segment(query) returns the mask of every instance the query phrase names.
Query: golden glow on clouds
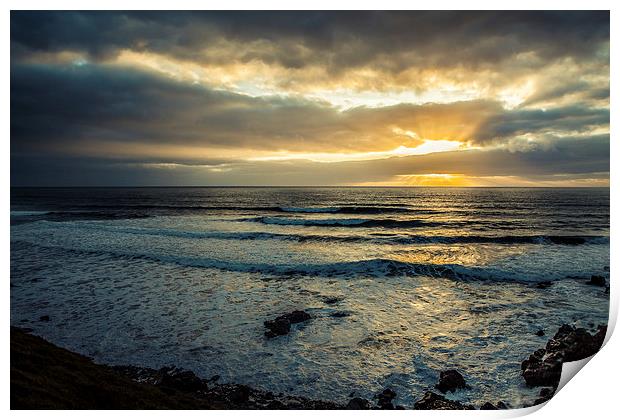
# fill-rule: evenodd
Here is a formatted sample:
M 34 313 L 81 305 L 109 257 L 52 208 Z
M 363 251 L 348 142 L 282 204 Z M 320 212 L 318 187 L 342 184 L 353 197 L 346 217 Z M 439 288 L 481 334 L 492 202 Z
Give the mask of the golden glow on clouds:
M 123 50 L 111 63 L 121 66 L 144 68 L 184 82 L 203 84 L 212 88 L 223 89 L 255 97 L 267 95 L 302 95 L 307 98 L 327 102 L 341 109 L 348 109 L 360 106 L 373 107 L 388 106 L 404 103 L 420 104 L 429 103 L 446 103 L 495 97 L 511 108 L 518 106 L 532 93 L 536 82 L 533 75 L 526 80 L 506 80 L 501 83 L 501 88 L 496 90 L 482 81 L 496 77 L 486 71 L 481 71 L 476 74 L 458 68 L 449 70 L 409 69 L 389 78 L 384 74 L 375 70 L 366 68 L 353 69 L 338 77 L 327 74 L 323 68 L 310 66 L 299 69 L 284 68 L 274 64 L 268 65 L 258 59 L 245 62 L 226 61 L 222 58 L 202 63 L 181 60 L 154 53 Z M 234 48 L 243 48 L 235 44 Z
M 504 103 L 506 108 L 511 109 L 515 108 L 520 105 L 535 92 L 535 83 L 532 77 L 525 80 L 513 86 L 508 87 L 499 91 L 498 95 L 500 100 Z
M 520 176 L 491 176 L 483 177 L 469 176 L 461 174 L 413 174 L 409 175 L 399 175 L 387 181 L 375 182 L 366 182 L 355 184 L 358 186 L 391 186 L 414 187 L 504 187 L 508 186 L 513 187 L 610 187 L 609 178 L 604 177 L 600 178 L 567 179 L 547 180 L 533 180 Z
M 170 139 L 171 143 L 153 143 L 147 139 L 128 142 L 94 138 L 74 144 L 69 152 L 77 156 L 96 156 L 104 154 L 109 158 L 168 160 L 179 159 L 229 160 L 235 163 L 190 166 L 213 173 L 235 171 L 239 162 L 277 162 L 301 160 L 328 163 L 364 161 L 476 149 L 503 148 L 513 153 L 550 149 L 554 145 L 546 138 L 609 134 L 609 126 L 582 126 L 580 130 L 559 132 L 542 127 L 533 134 L 515 134 L 499 143 L 476 147 L 471 143 L 476 131 L 495 110 L 475 105 L 474 99 L 498 100 L 506 110 L 523 109 L 539 111 L 586 101 L 593 107 L 609 108 L 608 99 L 584 98 L 580 89 L 552 95 L 574 81 L 591 86 L 608 86 L 608 74 L 591 64 L 565 59 L 549 65 L 537 72 L 511 77 L 510 70 L 500 73 L 482 69 L 475 74 L 459 69 L 408 69 L 388 78 L 384 73 L 368 68 L 356 68 L 339 75 L 330 75 L 321 67 L 288 68 L 256 59 L 244 61 L 229 60 L 230 49 L 245 47 L 230 44 L 208 49 L 209 61 L 182 60 L 157 53 L 125 50 L 105 62 L 106 66 L 144 70 L 182 83 L 203 85 L 208 88 L 256 97 L 274 95 L 314 101 L 337 115 L 326 130 L 319 131 L 319 141 L 301 130 L 286 132 L 271 143 L 258 136 L 247 143 L 231 144 L 221 141 L 209 145 L 210 131 L 205 133 L 205 144 L 192 144 Z M 595 178 L 532 180 L 516 176 L 493 176 L 481 177 L 449 173 L 449 161 L 435 173 L 416 173 L 397 175 L 386 181 L 362 183 L 358 185 L 433 186 L 467 187 L 486 186 L 608 186 L 610 181 L 606 177 Z M 34 54 L 27 60 L 32 63 L 65 64 L 80 67 L 90 64 L 80 55 L 69 50 L 57 53 Z M 175 163 L 142 163 L 145 168 L 173 170 L 189 166 Z M 255 125 L 291 125 L 291 119 L 262 121 Z M 325 120 L 307 120 L 298 127 L 326 127 L 321 125 Z M 238 101 L 230 105 L 236 112 L 248 104 Z M 398 108 L 402 104 L 415 104 L 425 109 Z M 461 102 L 465 105 L 443 108 L 437 105 Z M 274 48 L 268 44 L 258 42 L 253 48 Z
M 300 160 L 308 160 L 316 162 L 335 162 L 358 161 L 408 156 L 421 155 L 432 153 L 452 151 L 466 147 L 460 141 L 440 140 L 423 140 L 419 146 L 415 147 L 400 146 L 393 150 L 376 152 L 350 153 L 298 153 L 286 151 L 282 151 L 269 156 L 250 158 L 247 160 L 254 161 Z

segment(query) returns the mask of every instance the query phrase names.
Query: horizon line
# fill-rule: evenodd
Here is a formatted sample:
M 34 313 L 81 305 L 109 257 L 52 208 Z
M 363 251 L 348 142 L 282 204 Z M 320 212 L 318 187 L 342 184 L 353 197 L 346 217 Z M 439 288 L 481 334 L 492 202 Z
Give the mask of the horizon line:
M 476 189 L 489 188 L 500 189 L 517 188 L 540 189 L 578 189 L 601 188 L 611 188 L 611 185 L 603 186 L 509 186 L 452 186 L 448 185 L 440 186 L 408 185 L 365 186 L 353 185 L 257 185 L 168 185 L 103 185 L 99 186 L 79 185 L 38 186 L 34 185 L 15 186 L 11 185 L 10 188 L 106 188 L 372 188 L 376 189 L 385 188 L 439 188 L 456 189 L 461 188 Z

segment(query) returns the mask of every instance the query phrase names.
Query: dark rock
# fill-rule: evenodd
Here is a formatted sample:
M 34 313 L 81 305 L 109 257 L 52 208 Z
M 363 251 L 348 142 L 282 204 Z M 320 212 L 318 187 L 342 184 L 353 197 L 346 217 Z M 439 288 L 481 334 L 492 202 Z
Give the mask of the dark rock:
M 310 315 L 304 311 L 300 311 L 296 310 L 285 316 L 289 320 L 291 324 L 300 323 L 308 320 L 312 318 L 311 317 Z
M 443 393 L 450 391 L 454 391 L 459 388 L 466 388 L 467 386 L 465 381 L 462 375 L 458 371 L 451 369 L 440 373 L 439 383 L 434 386 Z
M 365 410 L 370 408 L 370 404 L 368 400 L 362 398 L 356 397 L 351 399 L 348 403 L 346 407 L 346 409 L 353 410 Z
M 268 338 L 272 338 L 277 336 L 284 335 L 288 334 L 290 332 L 291 324 L 290 320 L 283 318 L 277 318 L 274 320 L 264 322 L 265 327 L 269 329 L 265 334 Z
M 220 379 L 220 375 L 215 375 L 213 376 L 207 381 L 215 383 L 216 382 Z
M 538 282 L 536 285 L 536 287 L 540 289 L 544 289 L 548 288 L 552 286 L 552 282 L 548 281 L 541 281 L 543 282 Z
M 498 408 L 491 403 L 489 402 L 487 402 L 481 406 L 480 409 L 481 410 L 497 410 Z
M 39 318 L 39 320 L 44 322 L 48 322 L 50 321 L 50 317 L 48 315 L 44 315 Z
M 250 391 L 250 387 L 243 385 L 236 385 L 229 395 L 229 400 L 234 403 L 243 403 L 249 401 Z
M 343 300 L 343 298 L 339 297 L 325 297 L 322 301 L 326 304 L 332 305 L 337 303 Z
M 534 406 L 535 405 L 541 404 L 551 399 L 553 396 L 555 392 L 555 388 L 543 388 L 540 390 L 539 397 L 541 398 L 537 398 L 534 402 Z
M 610 292 L 610 288 L 611 287 L 607 286 L 604 292 L 605 294 L 609 294 Z
M 475 409 L 469 405 L 466 406 L 457 401 L 449 400 L 442 396 L 430 391 L 427 391 L 423 398 L 415 403 L 414 404 L 414 409 L 421 410 L 458 410 Z
M 285 335 L 289 333 L 291 328 L 291 324 L 300 323 L 311 319 L 310 315 L 304 311 L 297 310 L 287 314 L 279 316 L 273 320 L 265 321 L 264 324 L 267 329 L 269 330 L 264 333 L 269 338 L 271 338 L 282 335 Z
M 172 389 L 184 392 L 194 392 L 207 389 L 206 383 L 194 374 L 192 371 L 180 369 L 173 367 L 165 367 L 159 370 L 159 377 L 155 384 L 161 387 Z
M 597 275 L 592 275 L 590 280 L 586 284 L 595 286 L 604 287 L 606 286 L 606 282 L 605 277 Z
M 498 401 L 496 405 L 497 409 L 508 409 L 507 405 L 502 401 Z
M 539 396 L 542 397 L 549 397 L 553 396 L 554 392 L 554 389 L 552 388 L 542 388 L 540 391 Z
M 394 407 L 392 403 L 392 400 L 396 397 L 397 393 L 392 390 L 388 388 L 384 389 L 381 393 L 376 395 L 378 406 L 383 409 L 393 409 Z
M 560 380 L 562 363 L 579 360 L 591 356 L 597 352 L 602 345 L 606 332 L 607 326 L 599 326 L 597 331 L 593 336 L 582 328 L 575 328 L 569 325 L 563 325 L 554 336 L 554 337 L 547 342 L 545 349 L 540 349 L 534 352 L 528 359 L 523 361 L 521 365 L 522 373 L 527 385 L 532 386 L 549 386 L 556 387 Z
M 541 329 L 542 330 L 538 330 L 536 333 L 537 336 L 541 337 L 545 335 L 544 331 Z
M 346 317 L 350 316 L 350 313 L 342 311 L 337 311 L 339 312 L 335 312 L 330 315 L 331 317 L 338 318 Z
M 345 409 L 344 405 L 340 405 L 332 402 L 306 399 L 302 397 L 279 394 L 275 395 L 271 392 L 254 389 L 244 385 L 234 384 L 212 384 L 207 387 L 207 380 L 203 381 L 204 387 L 190 387 L 182 386 L 175 389 L 159 385 L 164 374 L 171 377 L 164 380 L 176 379 L 191 380 L 192 373 L 188 374 L 184 370 L 173 367 L 169 367 L 158 370 L 147 368 L 131 366 L 114 366 L 113 370 L 139 383 L 157 386 L 168 395 L 172 395 L 176 398 L 180 395 L 190 396 L 192 400 L 197 400 L 215 403 L 215 407 L 230 409 Z

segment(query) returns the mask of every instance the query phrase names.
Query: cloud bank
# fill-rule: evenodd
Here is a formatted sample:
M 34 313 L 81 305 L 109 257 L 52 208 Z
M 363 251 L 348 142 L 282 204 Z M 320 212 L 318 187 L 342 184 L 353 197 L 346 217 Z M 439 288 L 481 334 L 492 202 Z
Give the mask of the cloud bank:
M 461 178 L 466 185 L 606 185 L 609 173 L 609 12 L 285 12 L 11 12 L 11 185 L 327 185 L 414 184 L 429 175 L 443 174 Z

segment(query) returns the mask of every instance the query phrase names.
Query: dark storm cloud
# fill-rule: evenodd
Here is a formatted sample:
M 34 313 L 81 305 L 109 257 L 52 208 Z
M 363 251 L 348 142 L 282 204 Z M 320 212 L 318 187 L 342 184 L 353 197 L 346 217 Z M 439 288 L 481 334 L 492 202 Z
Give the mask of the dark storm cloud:
M 575 99 L 582 101 L 593 100 L 605 100 L 609 99 L 609 86 L 605 87 L 594 86 L 581 80 L 573 80 L 572 82 L 555 85 L 541 87 L 537 92 L 529 97 L 520 106 L 529 106 L 557 101 L 572 95 L 576 97 Z
M 506 110 L 497 102 L 481 100 L 441 104 L 405 104 L 376 108 L 359 107 L 343 112 L 323 103 L 288 97 L 252 97 L 174 81 L 136 70 L 94 65 L 75 66 L 13 65 L 11 73 L 11 132 L 13 151 L 17 153 L 41 148 L 78 145 L 82 142 L 114 142 L 236 148 L 241 147 L 270 150 L 294 150 L 303 152 L 389 150 L 404 144 L 415 146 L 419 141 L 405 136 L 396 129 L 413 131 L 423 138 L 469 141 L 475 144 L 501 143 L 519 135 L 553 132 L 580 131 L 609 124 L 609 111 L 573 105 L 545 111 L 520 109 Z
M 581 132 L 608 125 L 610 116 L 608 109 L 592 109 L 577 105 L 572 105 L 548 110 L 536 109 L 518 109 L 500 113 L 490 116 L 484 120 L 477 130 L 476 139 L 479 143 L 498 141 L 520 135 L 535 133 L 542 131 L 557 131 L 566 132 L 576 131 Z
M 533 53 L 538 59 L 551 60 L 563 57 L 590 57 L 597 53 L 596 45 L 609 41 L 609 12 L 595 12 L 354 12 L 259 12 L 11 12 L 11 34 L 12 54 L 15 59 L 33 52 L 81 51 L 94 59 L 110 57 L 122 49 L 154 52 L 190 61 L 233 60 L 241 61 L 260 60 L 266 63 L 276 63 L 287 68 L 297 68 L 320 64 L 333 73 L 349 68 L 369 65 L 390 72 L 398 72 L 410 66 L 431 67 L 461 66 L 476 68 L 497 64 L 523 53 Z M 258 47 L 241 50 L 231 50 L 217 58 L 203 53 L 223 39 L 244 44 L 259 40 L 266 41 L 267 48 Z

